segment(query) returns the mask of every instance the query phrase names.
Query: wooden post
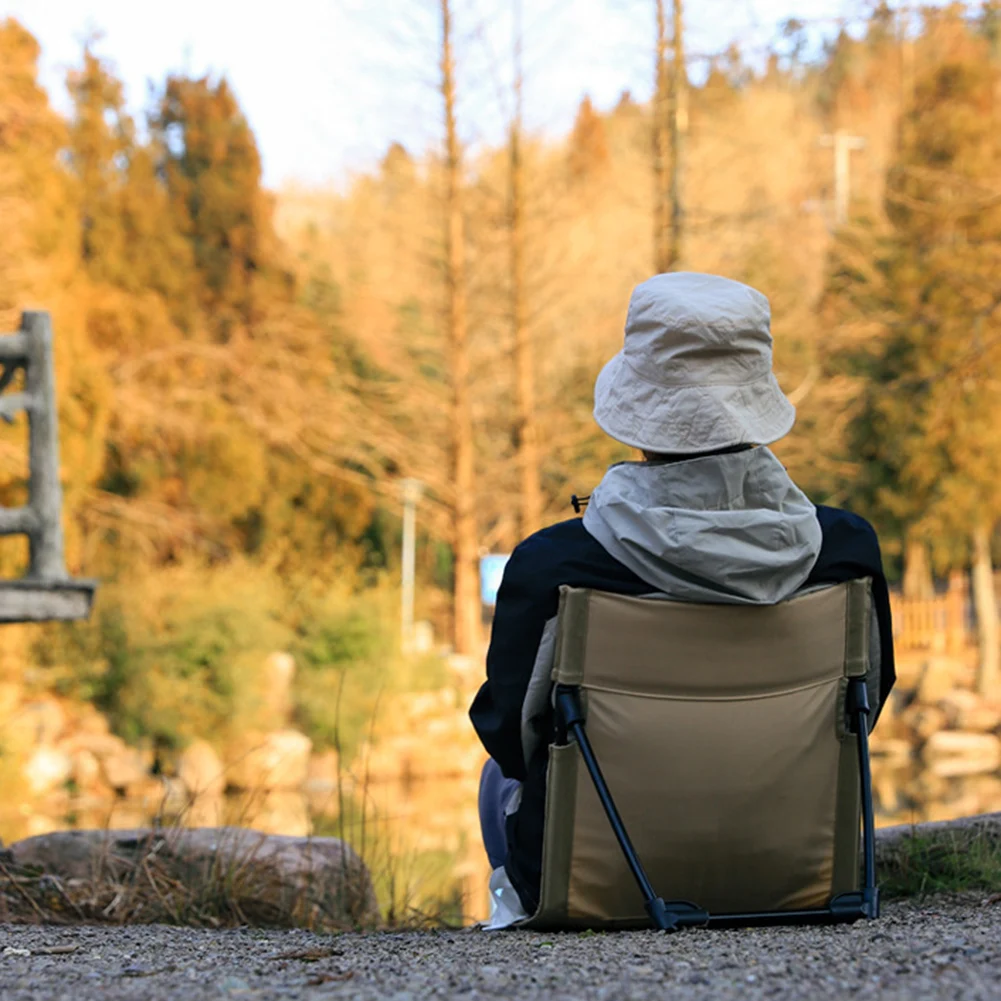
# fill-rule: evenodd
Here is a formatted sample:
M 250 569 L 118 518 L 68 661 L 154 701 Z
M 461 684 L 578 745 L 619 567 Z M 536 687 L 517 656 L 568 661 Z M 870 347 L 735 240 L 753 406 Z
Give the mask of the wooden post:
M 58 420 L 52 351 L 52 329 L 49 314 L 44 312 L 24 312 L 21 329 L 25 332 L 27 352 L 25 377 L 29 424 L 29 506 L 34 516 L 32 528 L 29 532 L 30 558 L 29 579 L 52 581 L 66 580 L 68 576 L 64 562 L 58 428 Z
M 51 320 L 46 312 L 24 312 L 20 332 L 0 337 L 0 419 L 11 421 L 20 410 L 27 413 L 29 434 L 29 502 L 21 508 L 0 508 L 0 535 L 22 534 L 28 536 L 30 560 L 27 573 L 22 579 L 0 581 L 0 623 L 80 619 L 89 615 L 96 584 L 92 581 L 70 579 L 64 561 L 57 401 L 55 387 Z M 18 370 L 25 370 L 25 389 L 19 393 L 4 393 Z

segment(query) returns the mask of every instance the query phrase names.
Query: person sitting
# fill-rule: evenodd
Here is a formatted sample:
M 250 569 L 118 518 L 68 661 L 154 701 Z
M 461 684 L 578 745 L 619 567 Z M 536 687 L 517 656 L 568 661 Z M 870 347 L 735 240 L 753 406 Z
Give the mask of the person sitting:
M 790 432 L 796 415 L 773 375 L 769 299 L 740 282 L 708 274 L 670 273 L 655 276 L 634 288 L 626 318 L 624 348 L 600 371 L 595 388 L 594 419 L 606 434 L 641 453 L 643 459 L 612 465 L 592 493 L 582 519 L 575 517 L 537 532 L 518 545 L 506 565 L 497 598 L 484 682 L 470 709 L 470 719 L 489 757 L 480 781 L 479 807 L 484 843 L 492 869 L 491 899 L 504 902 L 506 923 L 533 914 L 539 900 L 548 750 L 553 724 L 551 711 L 523 712 L 534 673 L 548 685 L 547 659 L 551 663 L 560 586 L 566 585 L 637 596 L 656 592 L 676 601 L 765 605 L 781 602 L 803 588 L 871 577 L 875 623 L 868 683 L 876 717 L 894 682 L 889 596 L 875 531 L 863 518 L 843 510 L 813 505 L 767 446 Z

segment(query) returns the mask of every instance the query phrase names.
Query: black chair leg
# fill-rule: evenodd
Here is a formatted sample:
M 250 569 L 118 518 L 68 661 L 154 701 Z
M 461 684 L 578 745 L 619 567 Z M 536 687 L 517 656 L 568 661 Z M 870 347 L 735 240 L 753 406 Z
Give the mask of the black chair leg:
M 865 678 L 856 678 L 851 681 L 849 709 L 855 719 L 860 775 L 863 836 L 863 883 L 862 892 L 863 910 L 866 918 L 873 919 L 879 917 L 879 896 L 875 873 L 875 853 L 874 812 L 871 773 L 871 764 L 868 737 L 868 719 L 870 708 Z
M 557 685 L 556 690 L 556 708 L 563 726 L 576 742 L 602 805 L 627 863 L 643 895 L 646 910 L 654 927 L 666 931 L 675 930 L 679 924 L 677 916 L 669 911 L 664 900 L 656 894 L 635 851 L 606 783 L 585 730 L 585 722 L 578 690 L 575 686 Z

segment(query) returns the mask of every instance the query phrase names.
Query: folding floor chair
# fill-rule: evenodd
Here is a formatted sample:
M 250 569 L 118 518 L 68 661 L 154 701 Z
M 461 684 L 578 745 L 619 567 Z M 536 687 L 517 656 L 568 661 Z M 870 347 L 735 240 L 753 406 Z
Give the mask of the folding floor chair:
M 854 920 L 878 917 L 867 717 L 871 597 L 868 579 L 805 592 L 775 606 L 699 605 L 562 588 L 553 671 L 556 737 L 550 748 L 540 904 L 526 925 L 541 928 L 683 927 Z M 864 863 L 860 880 L 860 813 Z

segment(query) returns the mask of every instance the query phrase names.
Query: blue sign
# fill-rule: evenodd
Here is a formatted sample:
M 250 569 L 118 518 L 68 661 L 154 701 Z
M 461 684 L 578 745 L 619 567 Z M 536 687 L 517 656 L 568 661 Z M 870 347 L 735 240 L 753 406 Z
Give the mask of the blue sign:
M 481 558 L 480 565 L 481 598 L 484 605 L 492 606 L 496 604 L 497 595 L 503 575 L 504 569 L 509 558 L 509 554 L 491 554 Z

